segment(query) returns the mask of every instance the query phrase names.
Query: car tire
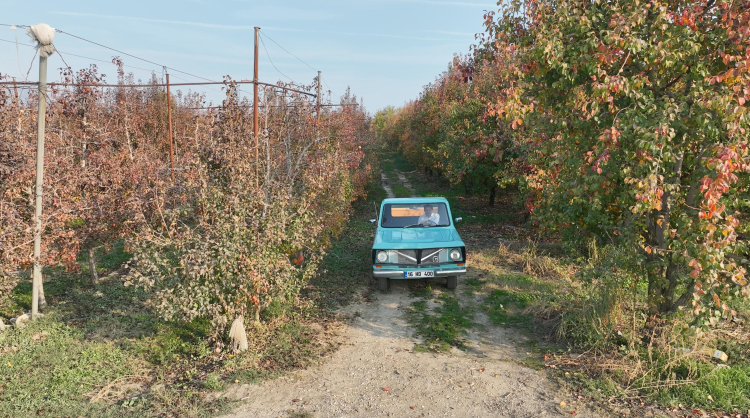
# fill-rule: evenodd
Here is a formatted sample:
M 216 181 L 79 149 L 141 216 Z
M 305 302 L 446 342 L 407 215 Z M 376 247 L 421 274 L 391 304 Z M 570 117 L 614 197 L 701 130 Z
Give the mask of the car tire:
M 389 290 L 390 280 L 389 278 L 385 277 L 379 277 L 378 280 L 378 289 L 382 292 L 386 292 Z
M 458 282 L 458 276 L 448 276 L 446 286 L 447 284 L 447 288 L 451 290 L 456 289 Z

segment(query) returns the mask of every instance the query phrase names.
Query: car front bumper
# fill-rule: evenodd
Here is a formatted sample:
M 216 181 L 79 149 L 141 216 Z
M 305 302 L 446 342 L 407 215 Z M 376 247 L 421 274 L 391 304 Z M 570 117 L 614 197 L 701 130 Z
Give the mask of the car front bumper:
M 384 277 L 396 279 L 406 279 L 405 273 L 411 271 L 423 271 L 428 270 L 436 272 L 434 277 L 442 277 L 462 275 L 466 273 L 466 268 L 456 267 L 450 267 L 452 268 L 438 269 L 398 269 L 400 270 L 393 269 L 373 269 L 373 277 Z M 425 279 L 431 277 L 411 278 L 408 279 Z

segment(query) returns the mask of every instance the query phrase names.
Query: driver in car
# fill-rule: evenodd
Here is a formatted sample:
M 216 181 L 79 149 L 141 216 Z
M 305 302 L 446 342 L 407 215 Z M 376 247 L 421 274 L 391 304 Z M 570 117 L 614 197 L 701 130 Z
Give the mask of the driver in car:
M 440 215 L 437 213 L 433 213 L 433 207 L 429 204 L 424 204 L 424 214 L 420 216 L 418 220 L 418 224 L 423 225 L 438 225 L 440 220 Z

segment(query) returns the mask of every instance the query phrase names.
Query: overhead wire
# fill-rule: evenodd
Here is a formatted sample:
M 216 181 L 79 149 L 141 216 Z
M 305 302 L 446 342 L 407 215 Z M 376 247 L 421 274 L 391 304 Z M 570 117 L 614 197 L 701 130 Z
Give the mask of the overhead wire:
M 207 81 L 214 81 L 209 79 L 179 70 L 172 67 L 161 65 L 152 61 L 141 58 L 107 46 L 72 34 L 58 29 L 56 31 L 93 44 L 145 62 L 162 67 L 162 69 L 167 68 L 173 71 L 193 77 Z M 68 55 L 91 60 L 113 64 L 111 63 L 113 62 L 74 54 L 65 53 Z M 144 71 L 155 72 L 155 69 L 149 69 L 123 64 L 124 67 L 139 69 Z M 26 44 L 3 39 L 0 39 L 2 41 L 30 47 L 34 48 L 34 45 Z M 70 68 L 59 49 L 57 50 L 66 67 Z M 0 24 L 0 26 L 19 27 L 27 27 L 24 25 Z M 36 56 L 35 54 L 26 76 L 27 79 L 33 65 L 33 61 Z M 207 89 L 221 93 L 221 91 L 216 89 L 203 86 Z M 190 81 L 179 77 L 173 76 L 184 81 Z
M 21 43 L 22 42 L 17 42 L 10 40 L 0 39 L 0 41 L 17 44 L 20 45 L 31 47 L 35 47 L 33 45 Z
M 278 69 L 273 62 L 267 49 L 262 37 L 261 36 L 260 40 L 266 54 L 273 67 L 278 73 L 287 78 L 294 83 L 294 80 L 290 77 L 285 74 Z
M 95 45 L 105 48 L 136 59 L 161 67 L 165 67 L 173 71 L 193 77 L 207 81 L 214 81 L 207 78 L 199 76 L 167 66 L 142 58 L 116 49 L 93 41 L 87 39 L 61 30 L 60 29 L 56 29 L 57 32 L 76 38 Z
M 17 29 L 19 29 L 15 26 L 11 26 L 11 30 L 13 30 L 14 34 L 16 51 L 17 55 L 17 66 L 19 70 L 19 73 L 23 73 L 22 72 L 20 65 L 20 54 L 18 46 L 19 46 Z
M 267 38 L 278 46 L 283 50 L 294 57 L 301 62 L 310 68 L 314 71 L 319 71 L 310 65 L 294 54 L 293 54 L 287 50 L 277 42 L 267 35 L 261 31 L 260 34 L 265 37 Z
M 104 63 L 114 64 L 110 61 L 74 54 L 68 52 L 64 52 L 67 56 L 71 56 Z M 154 72 L 154 69 L 148 69 L 127 64 L 123 64 L 123 67 L 131 68 L 150 72 Z M 18 45 L 30 47 L 34 48 L 34 45 L 26 44 L 19 42 Z M 0 41 L 4 42 L 13 43 L 17 43 L 11 40 L 0 39 Z M 60 50 L 56 48 L 56 51 L 60 52 Z
M 265 37 L 275 44 L 280 48 L 301 62 L 314 71 L 319 71 L 314 68 L 309 64 L 297 56 L 286 49 L 273 39 L 269 36 L 264 33 L 265 32 L 260 31 L 260 36 Z M 324 79 L 323 78 L 323 82 L 330 92 L 336 95 Z M 261 42 L 263 41 L 261 37 Z
M 222 91 L 215 88 L 210 87 L 206 86 L 203 86 L 203 88 L 211 90 L 219 93 L 223 93 Z M 190 80 L 188 80 L 173 74 L 169 74 L 173 77 L 186 82 L 190 82 Z
M 213 80 L 160 64 L 155 62 L 102 44 L 73 34 L 56 28 L 55 31 L 98 46 L 136 59 L 145 62 L 183 74 L 192 77 L 208 81 L 213 81 Z M 278 46 L 283 50 L 313 70 L 316 71 L 312 66 L 294 54 L 290 52 L 273 39 L 261 32 L 261 36 L 265 37 Z M 261 42 L 268 57 L 274 69 L 282 75 L 290 80 L 294 83 L 293 79 L 282 72 L 277 68 L 273 62 L 262 38 Z M 72 54 L 67 55 L 103 62 L 108 62 L 108 61 Z M 15 27 L 25 28 L 28 25 L 16 25 L 0 23 L 0 26 Z M 26 44 L 0 39 L 0 41 L 9 42 L 31 47 L 35 46 Z M 140 69 L 146 71 L 155 71 L 134 66 L 122 65 L 127 67 Z M 61 54 L 61 58 L 67 67 L 68 65 L 64 59 Z M 331 90 L 324 79 L 323 83 Z M 27 74 L 27 78 L 31 69 L 31 65 Z M 215 88 L 210 90 L 218 91 Z M 188 81 L 181 78 L 181 80 Z

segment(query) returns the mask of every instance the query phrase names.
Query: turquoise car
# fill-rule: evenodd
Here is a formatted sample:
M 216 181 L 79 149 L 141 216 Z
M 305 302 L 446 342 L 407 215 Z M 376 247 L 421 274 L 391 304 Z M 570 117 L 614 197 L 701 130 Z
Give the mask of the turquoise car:
M 378 218 L 369 221 L 377 225 L 377 229 L 372 250 L 373 276 L 377 278 L 379 291 L 388 291 L 391 279 L 415 279 L 439 277 L 446 277 L 448 289 L 456 289 L 458 282 L 458 276 L 466 273 L 466 247 L 453 224 L 462 218 L 452 219 L 448 201 L 443 198 L 418 198 L 394 198 L 382 200 Z

